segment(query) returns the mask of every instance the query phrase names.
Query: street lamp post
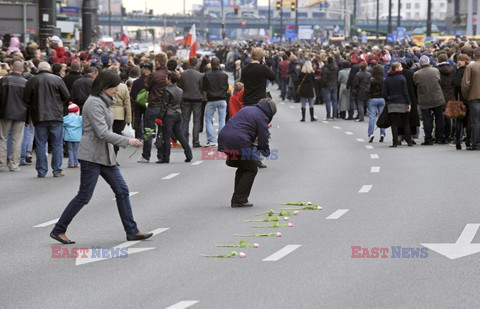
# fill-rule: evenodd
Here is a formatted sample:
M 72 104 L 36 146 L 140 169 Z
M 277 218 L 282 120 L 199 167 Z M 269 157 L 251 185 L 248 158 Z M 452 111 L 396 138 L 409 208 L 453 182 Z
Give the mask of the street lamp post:
M 389 5 L 388 22 L 388 33 L 392 33 L 392 0 L 389 0 Z
M 397 16 L 397 27 L 400 27 L 401 25 L 401 0 L 398 0 Z
M 473 24 L 472 26 L 473 12 L 473 2 L 472 0 L 468 0 L 467 11 L 467 24 L 466 35 L 468 36 L 472 35 L 472 30 Z
M 427 13 L 427 28 L 426 35 L 429 37 L 431 37 L 432 33 L 432 27 L 431 14 L 432 4 L 431 0 L 428 0 Z
M 268 3 L 268 28 L 269 38 L 271 35 L 271 0 L 269 0 Z
M 378 40 L 379 34 L 379 6 L 380 0 L 377 0 L 376 5 L 376 34 Z
M 221 33 L 222 39 L 225 39 L 225 22 L 224 5 L 223 0 L 219 1 L 221 2 L 221 13 L 222 17 L 221 24 Z
M 295 27 L 296 37 L 298 41 L 299 32 L 298 27 L 298 0 L 295 0 Z
M 280 8 L 280 44 L 282 43 L 284 30 L 283 27 L 283 2 Z

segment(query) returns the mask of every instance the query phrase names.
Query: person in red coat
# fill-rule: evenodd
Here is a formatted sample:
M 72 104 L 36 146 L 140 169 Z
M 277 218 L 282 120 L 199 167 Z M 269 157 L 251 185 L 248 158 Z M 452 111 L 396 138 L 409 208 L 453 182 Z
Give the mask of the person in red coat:
M 235 90 L 234 94 L 230 97 L 229 104 L 229 113 L 231 119 L 243 106 L 243 99 L 244 87 L 243 83 L 239 82 L 236 82 L 234 90 Z

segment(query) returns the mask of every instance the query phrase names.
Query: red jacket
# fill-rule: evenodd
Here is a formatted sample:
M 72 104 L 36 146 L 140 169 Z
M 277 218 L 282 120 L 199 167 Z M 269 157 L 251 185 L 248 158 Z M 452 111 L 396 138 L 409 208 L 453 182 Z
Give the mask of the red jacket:
M 279 63 L 279 71 L 281 78 L 287 78 L 288 76 L 288 71 L 290 63 L 290 61 L 288 60 L 284 60 Z
M 243 97 L 244 89 L 240 90 L 242 91 L 236 92 L 230 97 L 229 104 L 229 110 L 230 118 L 232 118 L 243 106 Z

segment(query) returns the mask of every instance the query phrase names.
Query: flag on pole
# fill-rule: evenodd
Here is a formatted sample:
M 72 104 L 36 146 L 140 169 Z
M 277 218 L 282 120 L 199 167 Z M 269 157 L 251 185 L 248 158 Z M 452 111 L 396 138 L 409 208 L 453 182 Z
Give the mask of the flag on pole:
M 129 44 L 129 38 L 128 31 L 125 29 L 124 29 L 120 40 L 124 42 L 127 47 Z
M 186 47 L 190 47 L 189 58 L 197 56 L 196 55 L 197 46 L 196 41 L 196 31 L 195 24 L 193 24 L 186 39 L 185 40 L 185 45 Z

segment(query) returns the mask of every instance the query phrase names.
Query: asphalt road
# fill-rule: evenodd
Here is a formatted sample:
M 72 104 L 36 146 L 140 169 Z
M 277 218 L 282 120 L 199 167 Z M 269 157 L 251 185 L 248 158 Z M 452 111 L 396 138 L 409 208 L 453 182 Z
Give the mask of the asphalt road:
M 273 122 L 271 148 L 278 150 L 278 160 L 264 161 L 268 168 L 259 170 L 250 199 L 256 206 L 248 209 L 231 209 L 230 202 L 235 171 L 218 160 L 201 160 L 201 149 L 195 149 L 192 164 L 185 163 L 182 149 L 174 149 L 170 164 L 137 164 L 140 150 L 130 159 L 133 149 L 121 149 L 119 157 L 122 172 L 130 187 L 134 215 L 141 231 L 158 231 L 149 241 L 127 244 L 110 187 L 100 180 L 92 200 L 75 218 L 66 234 L 78 243 L 61 248 L 129 247 L 129 257 L 97 260 L 68 258 L 52 258 L 53 246 L 60 245 L 48 237 L 53 223 L 76 193 L 79 185 L 79 169 L 65 169 L 66 177 L 37 179 L 34 166 L 23 167 L 19 173 L 0 173 L 0 308 L 104 307 L 111 308 L 260 308 L 477 308 L 480 304 L 478 276 L 480 272 L 479 237 L 476 233 L 480 219 L 478 208 L 479 152 L 457 151 L 449 145 L 389 148 L 390 131 L 384 143 L 367 143 L 367 124 L 341 120 L 324 123 L 324 106 L 316 106 L 319 122 L 300 123 L 300 104 L 278 102 L 278 113 Z M 274 202 L 311 201 L 322 206 L 323 210 L 303 211 L 289 219 L 295 226 L 273 229 L 256 229 L 242 220 L 263 218 L 254 214 L 282 207 Z M 456 255 L 466 250 L 474 254 L 452 259 L 421 245 L 431 243 L 454 244 L 458 239 L 460 246 L 443 250 Z M 352 254 L 362 256 L 363 251 L 352 252 L 352 245 L 367 248 L 387 248 L 386 258 L 352 258 Z M 393 259 L 392 246 L 405 248 L 423 248 L 424 257 L 408 258 L 409 249 Z M 243 240 L 260 243 L 260 248 L 233 249 L 215 247 L 219 244 L 233 244 Z M 232 250 L 243 251 L 248 257 L 223 259 L 201 257 L 201 254 L 224 254 Z M 234 233 L 257 233 L 282 231 L 282 237 L 241 238 Z M 278 98 L 278 92 L 272 87 L 273 98 Z

